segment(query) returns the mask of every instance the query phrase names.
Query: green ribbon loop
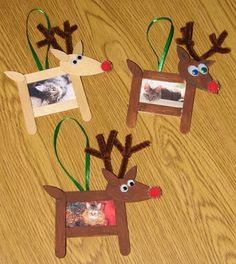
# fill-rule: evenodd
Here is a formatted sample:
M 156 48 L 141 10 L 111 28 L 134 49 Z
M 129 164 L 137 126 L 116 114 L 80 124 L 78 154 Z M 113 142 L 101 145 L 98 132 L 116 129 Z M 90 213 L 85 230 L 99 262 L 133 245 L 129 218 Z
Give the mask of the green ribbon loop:
M 167 17 L 159 17 L 161 18 L 156 18 L 152 20 L 148 27 L 147 32 L 147 39 L 149 44 L 157 58 L 157 71 L 160 72 L 161 72 L 167 55 L 171 42 L 173 37 L 174 31 L 174 27 L 171 19 Z M 164 47 L 163 53 L 162 54 L 160 60 L 159 60 L 158 56 L 149 39 L 149 32 L 151 28 L 156 22 L 161 21 L 161 20 L 165 20 L 169 22 L 170 22 L 171 25 L 168 37 Z
M 67 118 L 62 119 L 57 125 L 54 132 L 54 138 L 53 143 L 54 141 L 54 149 L 57 160 L 62 168 L 64 172 L 71 180 L 79 190 L 80 191 L 84 191 L 83 187 L 71 176 L 62 163 L 59 158 L 57 148 L 57 140 L 60 129 L 63 123 L 68 120 L 71 120 L 77 123 L 81 129 L 85 137 L 86 141 L 86 147 L 89 147 L 89 139 L 83 126 L 74 118 L 70 117 L 65 117 Z M 85 158 L 85 183 L 86 191 L 89 191 L 89 184 L 90 166 L 90 154 L 86 153 Z
M 34 12 L 39 12 L 43 14 L 46 19 L 47 23 L 47 27 L 49 31 L 51 28 L 51 24 L 48 16 L 43 10 L 39 8 L 35 8 L 30 11 L 27 17 L 26 24 L 26 34 L 29 46 L 36 64 L 39 71 L 43 70 L 43 67 L 32 45 L 29 36 L 28 27 L 29 19 L 30 15 Z M 49 69 L 48 54 L 50 46 L 50 44 L 48 44 L 47 51 L 46 50 L 45 65 L 45 69 Z

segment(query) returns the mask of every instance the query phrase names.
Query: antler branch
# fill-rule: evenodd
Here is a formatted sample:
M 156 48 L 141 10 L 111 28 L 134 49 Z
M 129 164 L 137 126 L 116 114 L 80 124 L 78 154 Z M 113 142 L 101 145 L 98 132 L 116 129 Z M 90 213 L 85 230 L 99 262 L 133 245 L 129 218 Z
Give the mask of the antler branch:
M 63 51 L 63 50 L 59 44 L 58 43 L 54 35 L 55 35 L 54 27 L 49 30 L 41 24 L 37 24 L 39 25 L 37 27 L 40 32 L 44 35 L 45 39 L 40 41 L 36 43 L 38 47 L 39 48 L 40 48 L 46 45 L 52 45 L 53 48 Z
M 103 133 L 96 136 L 97 141 L 99 148 L 99 150 L 94 149 L 90 147 L 86 148 L 85 152 L 91 155 L 103 160 L 105 168 L 109 171 L 113 173 L 113 170 L 111 162 L 111 153 L 114 145 L 117 149 L 118 149 L 122 156 L 122 159 L 118 175 L 118 178 L 123 178 L 125 174 L 127 167 L 129 159 L 132 155 L 133 153 L 137 152 L 146 147 L 150 146 L 150 141 L 145 141 L 133 146 L 132 145 L 132 136 L 131 134 L 127 135 L 125 141 L 125 145 L 123 146 L 121 142 L 117 139 L 117 134 L 119 133 L 115 130 L 111 130 L 106 143 Z
M 72 25 L 71 27 L 69 21 L 65 21 L 63 25 L 64 29 L 65 30 L 63 30 L 58 27 L 59 26 L 53 27 L 49 30 L 41 24 L 38 24 L 37 29 L 44 35 L 45 39 L 38 42 L 37 41 L 37 46 L 40 48 L 44 46 L 49 44 L 52 45 L 53 48 L 58 49 L 62 51 L 64 51 L 58 43 L 55 37 L 55 33 L 56 34 L 62 38 L 65 39 L 66 49 L 66 53 L 69 54 L 73 53 L 73 49 L 72 36 L 73 32 L 78 29 L 77 25 Z
M 121 164 L 118 175 L 118 178 L 123 178 L 125 174 L 127 167 L 129 159 L 132 155 L 134 153 L 140 150 L 149 146 L 150 146 L 150 141 L 145 141 L 136 145 L 132 147 L 132 135 L 130 134 L 126 136 L 125 145 L 125 146 L 122 145 L 120 141 L 116 138 L 114 142 L 114 144 L 120 152 L 123 158 Z
M 114 130 L 112 130 L 109 135 L 108 137 L 107 144 L 102 133 L 96 136 L 99 148 L 99 151 L 90 147 L 85 149 L 86 154 L 87 153 L 103 160 L 104 164 L 105 167 L 108 171 L 113 172 L 113 170 L 111 162 L 111 154 L 114 144 L 114 142 L 116 138 L 118 132 Z
M 74 31 L 78 29 L 77 25 L 70 26 L 70 24 L 68 20 L 66 21 L 65 21 L 63 25 L 64 29 L 64 31 L 59 28 L 58 26 L 54 28 L 56 34 L 65 39 L 66 47 L 66 53 L 69 54 L 73 53 L 72 35 Z
M 181 27 L 182 38 L 178 38 L 176 39 L 176 43 L 180 45 L 185 45 L 187 50 L 192 57 L 197 61 L 204 60 L 216 53 L 229 53 L 231 50 L 229 48 L 225 48 L 221 47 L 224 41 L 228 34 L 226 30 L 225 30 L 220 34 L 218 38 L 216 38 L 216 34 L 212 33 L 209 37 L 210 40 L 212 44 L 212 47 L 202 55 L 198 55 L 194 48 L 195 43 L 192 39 L 193 35 L 193 22 L 187 22 L 185 27 Z

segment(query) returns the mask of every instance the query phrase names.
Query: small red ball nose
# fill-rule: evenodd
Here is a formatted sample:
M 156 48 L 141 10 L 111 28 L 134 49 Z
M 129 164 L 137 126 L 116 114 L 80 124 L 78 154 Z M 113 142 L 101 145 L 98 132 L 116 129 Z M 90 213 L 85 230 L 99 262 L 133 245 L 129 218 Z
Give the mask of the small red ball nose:
M 109 60 L 105 60 L 107 61 L 104 61 L 101 65 L 102 70 L 106 72 L 110 71 L 112 68 L 112 62 L 109 61 Z
M 217 82 L 213 80 L 209 82 L 207 88 L 209 92 L 216 93 L 219 91 L 219 87 Z
M 151 187 L 148 191 L 148 195 L 152 198 L 159 198 L 160 197 L 162 192 L 160 188 L 161 187 Z

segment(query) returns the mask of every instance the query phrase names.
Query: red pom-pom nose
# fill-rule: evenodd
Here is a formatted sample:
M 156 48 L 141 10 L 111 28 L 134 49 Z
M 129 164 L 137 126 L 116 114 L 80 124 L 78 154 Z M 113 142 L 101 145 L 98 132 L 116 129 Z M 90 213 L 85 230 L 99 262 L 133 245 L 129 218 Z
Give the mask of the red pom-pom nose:
M 216 93 L 219 91 L 219 86 L 217 82 L 213 80 L 209 82 L 207 88 L 209 92 Z
M 151 187 L 148 191 L 149 196 L 152 198 L 159 198 L 160 197 L 162 192 L 160 188 L 161 187 Z
M 108 61 L 107 59 L 106 61 L 104 61 L 101 65 L 102 70 L 106 72 L 110 71 L 112 68 L 112 62 Z

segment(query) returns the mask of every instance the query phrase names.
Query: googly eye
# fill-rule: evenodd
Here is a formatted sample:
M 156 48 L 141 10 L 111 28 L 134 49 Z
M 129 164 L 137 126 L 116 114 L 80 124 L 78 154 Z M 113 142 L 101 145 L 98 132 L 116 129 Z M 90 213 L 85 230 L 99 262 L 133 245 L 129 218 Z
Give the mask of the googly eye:
M 81 54 L 80 56 L 79 54 L 77 57 L 78 60 L 81 60 L 82 58 Z
M 71 62 L 71 64 L 75 64 L 73 65 L 77 64 L 77 60 L 75 59 L 74 58 Z
M 135 185 L 135 184 L 134 180 L 128 180 L 127 183 L 128 186 L 131 187 Z
M 199 72 L 198 68 L 196 66 L 192 65 L 191 64 L 188 68 L 188 72 L 193 76 L 198 76 Z
M 199 71 L 203 74 L 207 74 L 208 72 L 208 67 L 204 64 L 202 63 L 198 65 L 198 67 Z
M 120 187 L 120 191 L 123 192 L 127 192 L 128 190 L 128 186 L 126 184 L 122 184 Z

